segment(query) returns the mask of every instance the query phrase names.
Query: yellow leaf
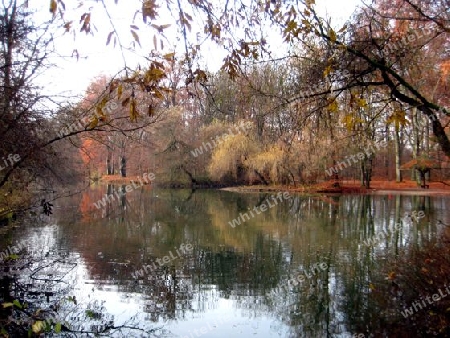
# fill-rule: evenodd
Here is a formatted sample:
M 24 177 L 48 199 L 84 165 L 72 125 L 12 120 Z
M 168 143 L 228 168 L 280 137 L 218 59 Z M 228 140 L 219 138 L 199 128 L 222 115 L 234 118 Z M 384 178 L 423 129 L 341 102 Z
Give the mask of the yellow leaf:
M 375 290 L 375 286 L 371 283 L 369 285 L 370 290 Z
M 360 99 L 356 102 L 358 102 L 358 106 L 362 108 L 363 108 L 367 107 L 367 103 L 365 99 Z
M 406 114 L 405 111 L 400 110 L 396 110 L 393 114 L 388 117 L 387 121 L 386 121 L 388 125 L 394 123 L 396 130 L 399 130 L 401 126 L 403 126 L 407 124 L 408 122 L 406 118 Z
M 163 55 L 163 58 L 167 60 L 168 61 L 172 61 L 175 55 L 175 53 L 170 53 Z
M 334 100 L 330 103 L 329 104 L 327 108 L 330 112 L 337 112 L 338 110 L 338 105 L 336 100 Z
M 347 129 L 348 130 L 352 130 L 354 125 L 354 122 L 352 114 L 346 114 L 343 119 L 343 123 L 344 123 Z
M 39 334 L 45 327 L 45 323 L 42 321 L 36 321 L 32 326 L 32 330 L 35 334 Z
M 137 118 L 139 115 L 136 109 L 136 101 L 133 97 L 130 102 L 130 119 L 132 122 L 137 120 Z
M 98 125 L 99 119 L 95 116 L 94 116 L 89 126 L 89 129 L 93 129 Z
M 324 71 L 323 73 L 325 78 L 326 77 L 332 72 L 332 66 L 330 65 L 328 65 Z
M 337 40 L 337 36 L 333 29 L 330 29 L 329 34 L 329 35 L 331 42 L 335 43 Z
M 104 96 L 101 101 L 100 103 L 100 107 L 103 109 L 106 105 L 108 101 L 108 100 L 106 96 Z
M 118 98 L 120 101 L 123 91 L 123 87 L 121 83 L 118 87 L 117 96 L 118 94 Z
M 103 115 L 102 107 L 99 105 L 97 105 L 96 108 L 96 115 L 99 116 Z
M 50 6 L 49 10 L 51 14 L 52 13 L 54 15 L 56 14 L 57 8 L 57 4 L 56 0 L 51 0 L 50 2 Z

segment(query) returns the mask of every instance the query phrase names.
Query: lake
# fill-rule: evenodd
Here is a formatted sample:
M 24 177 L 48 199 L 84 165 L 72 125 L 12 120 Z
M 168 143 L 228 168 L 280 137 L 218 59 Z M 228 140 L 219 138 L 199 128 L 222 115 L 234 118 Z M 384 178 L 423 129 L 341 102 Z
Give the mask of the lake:
M 134 325 L 155 331 L 160 337 L 350 337 L 355 334 L 368 334 L 384 329 L 378 319 L 380 307 L 371 295 L 371 284 L 386 278 L 386 269 L 401 255 L 441 236 L 444 227 L 441 222 L 449 224 L 450 197 L 383 195 L 303 196 L 293 193 L 284 196 L 270 193 L 242 193 L 212 190 L 167 190 L 144 187 L 120 196 L 114 193 L 114 187 L 96 186 L 80 194 L 57 201 L 53 216 L 47 220 L 47 225 L 28 224 L 17 232 L 14 242 L 26 243 L 33 262 L 21 275 L 31 290 L 46 289 L 49 302 L 56 293 L 75 296 L 77 305 L 61 304 L 61 316 L 76 325 L 96 331 L 105 323 Z M 108 191 L 111 203 L 98 208 L 94 206 Z M 141 336 L 138 331 L 127 336 Z M 395 311 L 388 316 L 400 316 Z

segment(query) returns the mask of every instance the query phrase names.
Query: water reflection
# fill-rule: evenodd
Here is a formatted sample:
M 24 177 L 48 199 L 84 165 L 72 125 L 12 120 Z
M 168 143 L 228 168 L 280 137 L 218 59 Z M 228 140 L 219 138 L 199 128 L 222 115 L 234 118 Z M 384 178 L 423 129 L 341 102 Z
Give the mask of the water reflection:
M 204 337 L 241 336 L 256 334 L 261 337 L 284 336 L 301 337 L 346 336 L 358 332 L 381 332 L 383 328 L 377 319 L 381 310 L 370 297 L 370 283 L 380 277 L 379 267 L 395 257 L 403 250 L 410 250 L 438 237 L 441 230 L 437 220 L 450 223 L 446 212 L 450 199 L 412 196 L 373 196 L 367 195 L 308 197 L 295 196 L 233 228 L 227 223 L 240 214 L 260 205 L 270 194 L 241 194 L 223 191 L 156 190 L 146 187 L 124 194 L 98 209 L 93 204 L 105 196 L 117 196 L 118 189 L 123 192 L 125 187 L 101 186 L 63 201 L 54 214 L 59 231 L 52 234 L 56 250 L 79 254 L 86 273 L 77 276 L 78 286 L 88 284 L 93 287 L 90 297 L 95 298 L 102 290 L 118 295 L 121 302 L 135 304 L 134 310 L 142 314 L 142 320 L 164 325 L 170 336 L 187 336 L 206 323 L 228 316 L 227 324 L 211 324 Z M 404 222 L 399 230 L 382 239 L 375 245 L 365 245 L 364 241 L 382 231 L 386 231 L 412 211 L 423 211 L 426 217 L 417 222 Z M 195 247 L 192 251 L 135 278 L 135 272 L 147 265 L 155 266 L 156 261 L 187 242 Z M 124 318 L 133 313 L 118 313 Z

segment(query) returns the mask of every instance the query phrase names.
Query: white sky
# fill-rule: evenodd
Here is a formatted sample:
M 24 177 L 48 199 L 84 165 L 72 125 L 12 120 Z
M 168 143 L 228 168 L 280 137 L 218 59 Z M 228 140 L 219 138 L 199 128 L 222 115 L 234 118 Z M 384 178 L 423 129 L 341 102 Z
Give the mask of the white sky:
M 41 79 L 44 90 L 47 94 L 58 94 L 83 95 L 87 87 L 94 78 L 102 74 L 109 75 L 115 75 L 125 64 L 119 47 L 106 46 L 106 37 L 111 30 L 111 26 L 105 15 L 102 7 L 97 4 L 92 15 L 92 21 L 98 30 L 93 36 L 87 36 L 83 33 L 77 33 L 76 37 L 68 35 L 58 39 L 56 46 L 59 54 L 65 56 L 71 56 L 74 49 L 78 51 L 81 59 L 71 58 L 56 58 L 52 60 L 57 66 L 48 71 Z M 121 4 L 123 0 L 119 0 L 119 5 L 113 5 L 112 1 L 108 1 L 110 12 L 120 36 L 124 45 L 128 46 L 132 39 L 129 28 L 135 9 L 139 8 L 139 4 L 132 0 L 126 0 L 127 6 Z M 317 0 L 317 10 L 321 16 L 331 16 L 335 27 L 343 24 L 354 11 L 356 6 L 361 3 L 361 0 Z M 125 51 L 125 56 L 128 66 L 132 66 L 140 62 L 143 66 L 147 63 L 141 58 L 153 48 L 153 32 L 149 33 L 141 29 L 139 32 L 142 48 L 137 47 L 135 52 Z M 208 55 L 207 65 L 210 71 L 217 70 L 224 55 L 218 55 L 217 51 L 210 51 L 212 55 Z M 161 16 L 158 20 L 162 23 L 174 22 L 173 18 L 166 15 L 166 17 Z M 74 0 L 66 0 L 67 12 L 70 16 L 70 4 Z M 77 11 L 77 17 L 73 18 L 78 28 L 79 16 Z M 48 11 L 40 9 L 41 15 L 49 15 Z M 174 40 L 181 48 L 183 42 Z M 142 22 L 142 17 L 138 16 L 137 21 Z M 130 1 L 135 5 L 129 6 Z M 66 21 L 72 18 L 66 17 Z

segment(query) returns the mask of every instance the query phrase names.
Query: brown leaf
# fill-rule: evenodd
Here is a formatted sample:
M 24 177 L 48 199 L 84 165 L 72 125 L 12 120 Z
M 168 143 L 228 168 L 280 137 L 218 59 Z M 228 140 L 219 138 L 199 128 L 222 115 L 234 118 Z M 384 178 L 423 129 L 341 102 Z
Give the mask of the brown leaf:
M 65 23 L 63 27 L 65 28 L 65 32 L 69 32 L 71 28 L 71 26 L 73 22 L 74 21 L 70 21 L 70 22 Z
M 160 6 L 156 5 L 156 0 L 146 0 L 148 1 L 144 1 L 142 5 L 142 10 L 143 20 L 145 24 L 147 21 L 147 17 L 148 17 L 153 20 L 156 19 L 157 15 L 158 15 L 157 10 L 159 7 Z

